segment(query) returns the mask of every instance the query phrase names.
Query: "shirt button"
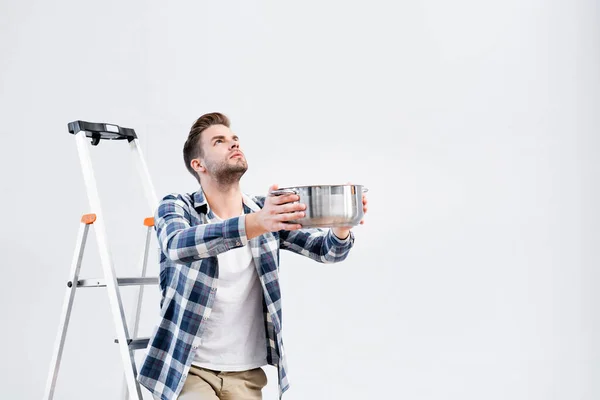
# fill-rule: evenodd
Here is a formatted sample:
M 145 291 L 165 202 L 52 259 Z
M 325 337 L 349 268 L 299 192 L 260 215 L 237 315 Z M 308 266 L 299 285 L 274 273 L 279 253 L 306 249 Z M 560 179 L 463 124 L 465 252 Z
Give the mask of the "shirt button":
M 236 245 L 240 246 L 241 244 L 242 243 L 238 241 L 237 243 L 236 241 Z

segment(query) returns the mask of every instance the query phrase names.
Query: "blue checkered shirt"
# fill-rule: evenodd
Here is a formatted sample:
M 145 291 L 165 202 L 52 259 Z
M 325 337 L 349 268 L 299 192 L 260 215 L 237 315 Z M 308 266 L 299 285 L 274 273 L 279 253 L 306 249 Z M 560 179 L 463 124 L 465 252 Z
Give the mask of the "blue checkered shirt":
M 160 247 L 160 321 L 150 338 L 148 349 L 137 378 L 157 399 L 168 400 L 176 399 L 181 391 L 200 341 L 212 308 L 218 286 L 218 254 L 249 244 L 264 293 L 263 309 L 266 334 L 267 362 L 278 368 L 279 398 L 288 388 L 287 370 L 281 332 L 282 316 L 279 280 L 279 249 L 285 249 L 303 255 L 322 263 L 333 263 L 345 260 L 354 242 L 354 234 L 343 240 L 338 239 L 330 230 L 308 229 L 267 233 L 249 240 L 245 230 L 245 215 L 214 223 L 207 223 L 215 217 L 201 190 L 191 194 L 171 194 L 163 198 L 157 209 L 155 217 L 155 227 Z M 258 211 L 264 206 L 265 197 L 251 197 L 243 195 L 244 215 Z

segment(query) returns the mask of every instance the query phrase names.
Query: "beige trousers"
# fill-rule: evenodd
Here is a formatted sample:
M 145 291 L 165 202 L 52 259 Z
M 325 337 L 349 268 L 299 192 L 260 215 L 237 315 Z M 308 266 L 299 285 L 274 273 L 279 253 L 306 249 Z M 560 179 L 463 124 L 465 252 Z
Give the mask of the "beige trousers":
M 227 372 L 214 371 L 198 367 L 192 365 L 188 373 L 188 376 L 178 399 L 181 400 L 262 400 L 262 388 L 266 386 L 267 382 L 267 378 L 265 372 L 260 368 L 245 371 Z

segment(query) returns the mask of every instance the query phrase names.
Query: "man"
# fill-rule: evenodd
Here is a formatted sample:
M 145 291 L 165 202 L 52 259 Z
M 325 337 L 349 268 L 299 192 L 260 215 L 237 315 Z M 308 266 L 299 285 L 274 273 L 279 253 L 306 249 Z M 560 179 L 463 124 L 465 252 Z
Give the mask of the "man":
M 185 165 L 201 186 L 196 193 L 167 195 L 159 204 L 155 217 L 155 225 L 160 248 L 161 319 L 150 340 L 147 353 L 138 376 L 138 381 L 160 400 L 262 399 L 262 388 L 268 383 L 262 366 L 270 364 L 278 368 L 280 396 L 288 387 L 285 356 L 281 334 L 282 315 L 278 274 L 280 248 L 302 254 L 323 263 L 344 261 L 355 240 L 350 228 L 306 229 L 288 222 L 304 216 L 305 205 L 298 203 L 299 197 L 294 195 L 249 197 L 241 192 L 239 182 L 248 167 L 237 136 L 231 131 L 229 119 L 219 112 L 202 115 L 193 125 L 183 151 Z M 363 197 L 363 207 L 366 213 L 366 198 Z M 277 189 L 277 185 L 272 185 L 270 191 Z

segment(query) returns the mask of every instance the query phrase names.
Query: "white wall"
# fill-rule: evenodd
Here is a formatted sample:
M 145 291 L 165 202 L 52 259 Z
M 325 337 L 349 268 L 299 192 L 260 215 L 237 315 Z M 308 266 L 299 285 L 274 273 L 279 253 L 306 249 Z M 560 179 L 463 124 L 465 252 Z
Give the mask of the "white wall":
M 159 195 L 197 189 L 183 164 L 181 150 L 191 123 L 203 113 L 216 110 L 228 113 L 247 153 L 251 168 L 241 183 L 246 192 L 265 193 L 271 183 L 286 185 L 353 182 L 369 186 L 370 209 L 365 226 L 356 228 L 357 244 L 347 262 L 326 267 L 292 254 L 283 255 L 282 276 L 285 340 L 292 386 L 285 399 L 404 399 L 499 400 L 596 399 L 600 397 L 598 262 L 598 211 L 600 63 L 599 5 L 596 1 L 549 2 L 545 1 L 295 2 L 84 2 L 0 1 L 0 165 L 2 173 L 2 227 L 0 237 L 3 272 L 0 383 L 2 398 L 41 399 L 44 388 L 80 216 L 89 211 L 73 137 L 67 133 L 67 122 L 78 119 L 119 124 L 137 130 Z M 121 371 L 105 290 L 91 289 L 78 292 L 57 389 L 56 399 L 118 399 Z M 102 143 L 93 153 L 114 260 L 121 275 L 134 275 L 141 248 L 146 205 L 123 143 Z M 157 320 L 159 293 L 150 289 L 144 308 L 141 333 L 148 335 Z M 95 244 L 84 258 L 83 276 L 94 277 L 101 273 Z M 265 399 L 276 398 L 276 370 L 270 367 Z M 126 288 L 125 301 L 131 303 L 134 291 Z

